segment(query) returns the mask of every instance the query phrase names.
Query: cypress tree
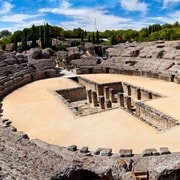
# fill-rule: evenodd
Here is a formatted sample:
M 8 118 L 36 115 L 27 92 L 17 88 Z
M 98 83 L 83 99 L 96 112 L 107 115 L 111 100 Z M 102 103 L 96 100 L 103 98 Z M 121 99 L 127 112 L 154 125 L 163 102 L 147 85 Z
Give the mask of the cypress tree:
M 44 33 L 44 26 L 40 26 L 40 34 L 41 44 L 41 48 L 45 48 L 45 44 Z
M 81 40 L 83 43 L 84 39 L 84 31 L 82 29 L 81 34 Z
M 50 47 L 51 45 L 51 43 L 50 30 L 48 22 L 45 26 L 45 47 Z
M 25 28 L 23 31 L 24 36 L 22 42 L 22 51 L 26 51 L 28 47 L 27 46 L 27 30 Z
M 93 38 L 92 41 L 94 45 L 95 42 L 95 36 L 93 32 Z
M 99 44 L 99 32 L 97 30 L 96 35 L 96 43 Z
M 17 52 L 18 49 L 17 44 L 17 39 L 15 38 L 14 46 L 13 49 Z
M 37 44 L 36 41 L 35 27 L 34 23 L 32 26 L 32 48 L 35 48 Z

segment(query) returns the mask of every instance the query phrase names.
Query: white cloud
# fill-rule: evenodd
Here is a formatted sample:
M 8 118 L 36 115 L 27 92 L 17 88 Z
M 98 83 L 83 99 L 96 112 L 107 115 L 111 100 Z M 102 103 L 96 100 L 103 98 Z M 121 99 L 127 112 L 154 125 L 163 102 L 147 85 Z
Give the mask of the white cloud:
M 97 23 L 97 27 L 99 30 L 114 29 L 120 29 L 122 23 L 127 23 L 131 20 L 128 18 L 126 18 L 118 17 L 112 14 L 110 14 L 105 10 L 101 8 L 94 8 L 94 9 L 90 7 L 88 8 L 84 7 L 80 8 L 74 8 L 68 1 L 64 0 L 63 0 L 59 7 L 51 9 L 52 8 L 43 8 L 38 11 L 41 13 L 52 13 L 56 14 L 63 15 L 71 19 L 71 20 L 63 22 L 62 21 L 59 25 L 63 27 L 65 29 L 72 29 L 77 27 L 81 27 L 87 30 L 92 31 L 94 30 L 94 19 L 96 18 Z
M 97 29 L 100 31 L 115 29 L 113 30 L 120 29 L 134 29 L 138 30 L 151 24 L 159 23 L 160 24 L 169 23 L 173 23 L 179 19 L 180 15 L 180 11 L 174 11 L 170 14 L 163 14 L 152 17 L 144 14 L 148 11 L 148 4 L 144 3 L 143 0 L 114 0 L 113 3 L 120 2 L 123 8 L 128 11 L 139 11 L 145 13 L 140 15 L 142 16 L 138 16 L 138 22 L 136 17 L 130 17 L 128 18 L 120 16 L 121 12 L 117 15 L 112 14 L 105 8 L 107 7 L 105 2 L 110 2 L 110 0 L 105 0 L 102 6 L 94 7 L 75 7 L 74 4 L 69 3 L 76 0 L 46 0 L 46 2 L 49 2 L 47 8 L 42 8 L 38 10 L 35 8 L 35 13 L 31 13 L 27 12 L 23 13 L 24 9 L 17 14 L 13 13 L 12 9 L 13 5 L 9 3 L 4 2 L 0 8 L 0 23 L 1 21 L 0 28 L 5 27 L 2 29 L 8 29 L 13 31 L 27 27 L 31 27 L 33 24 L 38 25 L 43 24 L 47 22 L 51 24 L 59 26 L 66 30 L 68 29 L 72 29 L 80 27 L 88 31 L 94 31 L 94 21 L 96 18 Z M 60 15 L 59 21 L 55 19 L 51 19 L 52 14 Z M 170 0 L 153 0 L 159 2 L 170 3 Z M 171 0 L 171 2 L 179 2 L 180 0 Z M 42 1 L 44 0 L 36 0 L 36 3 Z M 55 7 L 56 8 L 51 8 L 51 5 Z M 58 4 L 59 2 L 59 6 L 54 6 Z M 26 1 L 32 1 L 28 0 L 23 0 Z M 77 0 L 82 1 L 84 0 Z M 96 1 L 92 0 L 90 1 Z
M 10 3 L 8 2 L 3 2 L 1 7 L 0 8 L 0 14 L 5 14 L 9 13 L 14 6 Z
M 23 22 L 28 20 L 31 19 L 38 17 L 40 15 L 36 15 L 24 14 L 14 14 L 12 15 L 6 15 L 1 17 L 0 21 L 2 22 L 6 22 L 19 23 L 23 23 Z
M 157 24 L 163 24 L 167 23 L 172 24 L 176 22 L 177 21 L 179 21 L 180 24 L 179 18 L 180 16 L 180 11 L 175 11 L 172 13 L 168 13 L 167 15 L 163 16 L 150 17 L 146 17 L 146 21 L 149 22 L 149 26 L 151 24 L 159 23 Z
M 60 5 L 62 9 L 65 8 L 65 9 L 70 8 L 71 4 L 66 0 L 62 0 L 62 1 L 61 5 Z
M 180 0 L 163 0 L 163 8 L 168 8 L 170 4 L 171 5 L 174 5 L 179 3 L 180 6 Z
M 139 0 L 120 0 L 121 7 L 126 10 L 129 11 L 139 11 L 145 13 L 147 12 L 148 8 L 148 4 L 144 2 L 140 2 Z

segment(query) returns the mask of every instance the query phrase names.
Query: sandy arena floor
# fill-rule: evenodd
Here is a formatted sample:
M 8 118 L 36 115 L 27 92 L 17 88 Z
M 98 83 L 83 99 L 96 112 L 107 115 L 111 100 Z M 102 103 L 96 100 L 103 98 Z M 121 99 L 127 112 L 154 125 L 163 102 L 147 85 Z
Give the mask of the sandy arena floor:
M 139 153 L 148 148 L 152 148 L 169 147 L 170 151 L 180 151 L 180 126 L 176 126 L 176 127 L 160 133 L 124 111 L 120 109 L 116 109 L 84 117 L 77 117 L 68 109 L 58 97 L 54 90 L 67 88 L 78 86 L 76 83 L 64 77 L 58 77 L 58 78 L 36 81 L 21 88 L 8 95 L 3 101 L 4 117 L 2 118 L 8 118 L 13 121 L 13 126 L 17 127 L 19 130 L 27 133 L 31 139 L 38 138 L 47 142 L 63 146 L 67 146 L 75 144 L 80 148 L 87 145 L 91 151 L 99 147 L 112 148 L 113 152 L 117 152 L 121 149 L 126 148 L 130 148 L 134 150 L 134 153 Z M 164 81 L 133 76 L 101 74 L 95 75 L 82 75 L 91 80 L 99 82 L 125 81 L 140 87 L 143 87 L 166 96 L 166 98 L 157 99 L 148 102 L 148 104 L 177 119 L 180 120 L 180 85 L 173 83 Z

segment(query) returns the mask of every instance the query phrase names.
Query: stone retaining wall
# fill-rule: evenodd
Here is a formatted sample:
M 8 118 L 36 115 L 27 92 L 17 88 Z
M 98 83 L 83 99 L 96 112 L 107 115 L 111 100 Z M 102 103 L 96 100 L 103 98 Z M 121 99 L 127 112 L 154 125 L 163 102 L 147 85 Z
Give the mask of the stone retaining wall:
M 135 86 L 129 83 L 123 82 L 122 84 L 124 93 L 125 93 L 135 99 L 140 100 L 146 101 L 147 100 L 160 98 L 164 97 L 164 96 L 157 93 L 153 92 L 149 90 L 147 90 L 143 88 Z
M 67 87 L 67 89 L 57 90 L 56 92 L 62 96 L 66 99 L 70 101 L 70 102 L 79 101 L 87 99 L 86 93 L 86 89 L 83 87 L 75 87 L 77 88 L 72 88 L 68 89 Z
M 103 73 L 120 74 L 136 76 L 143 76 L 143 77 L 159 79 L 171 82 L 176 82 L 174 83 L 180 84 L 180 75 L 173 74 L 165 72 L 152 72 L 136 70 L 131 70 L 117 69 L 113 67 L 99 67 L 97 72 L 97 67 L 92 67 L 90 68 L 84 67 L 82 68 L 77 68 L 76 71 L 77 74 L 90 74 Z

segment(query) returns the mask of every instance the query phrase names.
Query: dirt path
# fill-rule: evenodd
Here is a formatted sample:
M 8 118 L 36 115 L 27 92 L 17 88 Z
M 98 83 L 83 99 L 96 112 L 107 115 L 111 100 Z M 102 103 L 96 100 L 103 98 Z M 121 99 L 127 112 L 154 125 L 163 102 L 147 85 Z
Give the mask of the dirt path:
M 89 146 L 90 150 L 94 150 L 99 147 L 107 147 L 112 148 L 114 152 L 118 152 L 121 148 L 132 148 L 135 153 L 141 152 L 146 148 L 155 148 L 159 149 L 161 147 L 168 146 L 171 151 L 180 151 L 180 127 L 173 128 L 163 133 L 159 133 L 134 117 L 119 109 L 112 110 L 84 117 L 76 117 L 71 112 L 58 97 L 54 91 L 54 90 L 68 88 L 78 86 L 76 83 L 64 77 L 59 78 L 56 78 L 38 81 L 29 84 L 15 91 L 7 96 L 3 101 L 4 117 L 12 120 L 14 126 L 18 128 L 18 130 L 26 132 L 31 138 L 38 138 L 47 142 L 64 146 L 75 144 L 80 148 L 85 145 Z M 163 111 L 171 114 L 180 120 L 180 115 L 179 111 L 180 103 L 180 85 L 163 81 L 162 81 L 140 77 L 117 75 L 104 75 L 101 74 L 97 75 L 83 75 L 94 81 L 100 82 L 125 81 L 141 87 L 145 87 L 154 91 L 168 96 L 167 98 L 147 102 L 153 106 L 159 108 Z

